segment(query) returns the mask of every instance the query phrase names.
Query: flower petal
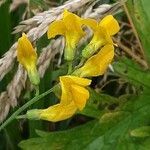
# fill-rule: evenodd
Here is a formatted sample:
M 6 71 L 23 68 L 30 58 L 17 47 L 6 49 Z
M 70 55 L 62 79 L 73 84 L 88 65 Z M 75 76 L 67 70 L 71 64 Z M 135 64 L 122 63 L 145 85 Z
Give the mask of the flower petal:
M 47 33 L 48 39 L 53 38 L 57 35 L 65 35 L 66 29 L 66 28 L 63 21 L 61 20 L 57 21 L 55 21 L 50 24 L 48 28 L 48 32 Z
M 24 66 L 28 73 L 28 75 L 32 84 L 37 85 L 39 84 L 40 80 L 36 67 L 37 59 L 37 54 L 35 50 L 32 46 L 32 45 L 27 36 L 25 33 L 23 33 L 21 38 L 18 39 L 17 52 L 17 58 L 20 64 L 22 64 Z
M 120 28 L 118 23 L 116 19 L 111 15 L 109 15 L 105 17 L 100 21 L 99 26 L 104 27 L 107 31 L 109 35 L 113 35 L 117 33 L 118 32 Z
M 31 43 L 27 37 L 28 36 L 24 33 L 23 33 L 21 38 L 18 39 L 17 52 L 17 58 L 20 64 L 21 63 L 26 69 L 28 65 L 29 66 L 30 66 L 32 62 L 33 64 L 35 63 L 37 59 L 37 55 L 35 49 L 33 48 Z
M 61 102 L 62 103 L 66 105 L 67 104 L 74 99 L 73 94 L 74 90 L 73 92 L 71 86 L 74 85 L 82 86 L 84 87 L 90 85 L 91 81 L 91 80 L 78 77 L 74 76 L 67 75 L 69 76 L 64 76 L 60 77 L 61 89 L 62 89 Z
M 60 77 L 61 91 L 62 89 L 61 99 L 61 103 L 66 105 L 72 101 L 72 94 L 70 88 L 70 83 L 67 81 L 62 77 Z
M 66 16 L 71 15 L 74 14 L 70 12 L 66 9 L 64 9 L 63 16 L 63 18 L 68 17 Z
M 50 121 L 55 122 L 67 119 L 74 115 L 77 109 L 76 104 L 75 106 L 74 102 L 69 103 L 71 104 L 66 105 L 58 104 L 51 106 L 48 108 L 44 110 L 43 109 L 40 115 L 40 119 L 46 120 Z
M 102 75 L 104 74 L 108 66 L 111 62 L 114 56 L 114 49 L 113 45 L 108 44 L 110 45 L 105 45 L 97 54 L 92 56 L 92 57 L 87 60 L 83 67 L 82 67 L 77 70 L 78 74 L 80 74 L 80 77 L 88 77 Z
M 72 94 L 74 99 L 73 100 L 77 106 L 79 110 L 83 110 L 84 106 L 85 108 L 86 103 L 89 98 L 89 91 L 83 87 L 77 85 L 73 85 L 71 86 L 72 90 Z
M 67 38 L 72 38 L 74 42 L 74 44 L 78 44 L 77 43 L 80 39 L 82 37 L 86 34 L 85 33 L 82 29 L 81 27 L 82 25 L 81 21 L 83 20 L 78 16 L 66 10 L 64 12 L 64 16 L 63 21 L 67 29 L 66 37 L 67 36 L 69 37 Z
M 98 26 L 95 31 L 92 39 L 88 45 L 82 50 L 82 56 L 87 59 L 88 58 L 90 58 L 93 54 L 97 52 L 98 50 L 99 49 L 103 46 L 107 44 L 113 44 L 112 38 L 111 37 L 108 33 L 108 32 L 104 27 L 100 26 Z
M 66 10 L 65 9 L 64 14 L 63 21 L 66 27 L 69 32 L 71 31 L 72 32 L 76 32 L 82 34 L 83 37 L 84 33 L 81 27 L 82 26 L 81 21 L 82 19 L 78 16 Z
M 79 41 L 85 34 L 85 33 L 82 29 L 82 25 L 81 21 L 82 19 L 78 16 L 66 10 L 64 10 L 63 17 L 63 19 L 58 21 L 55 21 L 49 25 L 48 32 L 47 31 L 48 38 L 53 38 L 57 35 L 61 35 L 65 36 L 66 44 L 65 50 L 64 52 L 64 56 L 65 60 L 70 61 L 72 61 L 74 58 L 76 50 L 76 47 Z
M 81 23 L 88 26 L 94 31 L 96 31 L 96 29 L 98 25 L 97 21 L 93 19 L 82 19 Z
M 90 85 L 91 81 L 91 80 L 79 77 L 70 75 L 66 75 L 68 76 L 64 76 L 60 77 L 60 81 L 64 82 L 65 83 L 70 83 L 68 85 L 72 84 L 76 84 L 82 86 L 86 86 Z

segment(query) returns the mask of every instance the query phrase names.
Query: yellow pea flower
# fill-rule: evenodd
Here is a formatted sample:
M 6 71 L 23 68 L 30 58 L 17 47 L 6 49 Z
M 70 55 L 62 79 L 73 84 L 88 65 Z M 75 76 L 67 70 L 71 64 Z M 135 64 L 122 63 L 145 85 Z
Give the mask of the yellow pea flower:
M 84 108 L 89 97 L 89 91 L 84 87 L 87 87 L 89 84 L 90 86 L 91 80 L 78 77 L 69 75 L 68 76 L 64 76 L 60 77 L 60 81 L 62 92 L 61 99 L 60 103 L 64 105 L 68 105 L 67 104 L 72 102 L 73 101 L 78 109 L 81 110 Z
M 81 110 L 85 107 L 86 101 L 87 101 L 89 97 L 89 93 L 87 89 L 84 88 L 89 85 L 90 85 L 91 81 L 91 80 L 69 75 L 68 76 L 64 76 L 60 77 L 60 84 L 62 89 L 62 93 L 60 103 L 49 107 L 50 108 L 44 109 L 36 109 L 27 111 L 27 118 L 30 119 L 41 119 L 50 121 L 55 122 L 67 119 L 74 115 L 75 113 L 78 109 Z
M 52 38 L 53 38 L 57 35 L 63 35 L 65 37 L 66 41 L 66 45 L 64 55 L 65 59 L 69 61 L 72 61 L 74 57 L 75 53 L 76 46 L 79 41 L 85 34 L 86 33 L 81 29 L 82 24 L 81 20 L 83 20 L 78 16 L 64 9 L 63 18 L 62 20 L 55 21 L 49 25 L 47 34 L 49 39 Z
M 109 44 L 107 45 L 105 45 L 99 52 L 88 59 L 83 66 L 83 67 L 80 68 L 76 70 L 73 74 L 81 77 L 89 77 L 103 75 L 108 67 L 108 66 L 111 62 L 114 56 L 114 46 Z
M 85 58 L 89 58 L 90 57 L 101 47 L 107 44 L 112 44 L 113 46 L 113 42 L 111 36 L 112 36 L 118 32 L 120 28 L 118 23 L 116 19 L 111 15 L 109 15 L 105 17 L 98 23 L 100 24 L 95 24 L 94 22 L 94 24 L 83 20 L 83 22 L 84 24 L 89 26 L 93 29 L 94 33 L 93 37 L 89 44 L 84 48 L 82 52 L 82 56 Z
M 49 107 L 50 108 L 44 109 L 35 109 L 27 111 L 27 118 L 30 119 L 34 119 L 36 120 L 40 119 L 49 121 L 54 122 L 56 122 L 64 120 L 69 118 L 73 116 L 77 110 L 77 108 L 73 101 L 71 103 L 67 105 L 59 104 L 54 105 Z
M 32 84 L 37 85 L 38 85 L 40 81 L 36 66 L 37 60 L 37 54 L 35 50 L 32 46 L 32 45 L 27 36 L 25 33 L 23 33 L 21 38 L 18 39 L 17 52 L 17 58 L 20 64 L 22 64 L 27 71 L 29 78 Z

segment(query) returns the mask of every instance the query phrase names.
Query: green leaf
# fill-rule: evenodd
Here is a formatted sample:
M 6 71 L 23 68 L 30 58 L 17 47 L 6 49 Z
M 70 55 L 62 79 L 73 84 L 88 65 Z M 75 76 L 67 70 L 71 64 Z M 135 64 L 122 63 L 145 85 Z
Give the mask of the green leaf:
M 1 142 L 0 147 L 1 150 L 16 150 L 18 146 L 17 145 L 19 141 L 20 141 L 22 137 L 20 133 L 19 122 L 16 120 L 13 121 L 13 122 L 2 131 L 0 133 L 0 138 Z M 18 128 L 15 127 L 19 126 L 18 127 Z
M 150 126 L 143 126 L 138 128 L 137 128 L 131 131 L 130 134 L 131 136 L 136 137 L 141 137 L 139 138 L 143 137 L 141 138 L 148 137 L 150 136 Z
M 144 50 L 144 54 L 150 66 L 150 53 L 149 49 L 150 45 L 150 39 L 149 41 L 150 37 L 150 27 L 149 29 L 150 21 L 150 16 L 149 9 L 150 1 L 148 0 L 128 0 L 126 3 L 127 8 L 129 12 L 129 15 L 131 18 L 140 39 Z
M 121 111 L 112 111 L 110 115 L 104 114 L 100 120 L 91 121 L 81 126 L 68 130 L 59 132 L 49 133 L 41 133 L 43 136 L 22 141 L 19 145 L 23 150 L 28 150 L 32 149 L 41 150 L 57 150 L 55 149 L 64 150 L 101 150 L 150 150 L 150 139 L 148 138 L 139 140 L 134 138 L 130 133 L 135 129 L 142 126 L 146 126 L 149 124 L 150 110 L 150 95 L 137 95 L 139 96 L 134 96 L 129 99 L 124 106 Z M 130 109 L 127 108 L 130 106 Z
M 115 106 L 115 104 L 118 105 L 118 99 L 109 95 L 101 93 L 98 93 L 92 89 L 89 89 L 90 95 L 90 97 L 87 104 L 86 105 L 86 106 L 83 111 L 82 111 L 79 113 L 90 117 L 97 118 L 99 119 L 104 113 L 108 111 L 108 109 L 104 109 L 114 104 Z
M 0 44 L 1 42 L 0 47 L 0 56 L 2 56 L 6 51 L 7 50 L 8 50 L 11 44 L 11 36 L 12 38 L 11 33 L 11 17 L 9 11 L 9 4 L 10 6 L 9 2 L 7 2 L 3 4 L 0 8 L 0 21 L 1 19 L 0 28 Z
M 136 64 L 136 63 L 129 59 L 125 58 L 121 59 L 118 63 L 117 61 L 113 66 L 114 66 L 115 73 L 128 81 L 133 84 L 137 86 L 142 86 L 146 88 L 150 89 L 150 73 L 149 71 L 145 71 L 140 68 L 141 67 Z

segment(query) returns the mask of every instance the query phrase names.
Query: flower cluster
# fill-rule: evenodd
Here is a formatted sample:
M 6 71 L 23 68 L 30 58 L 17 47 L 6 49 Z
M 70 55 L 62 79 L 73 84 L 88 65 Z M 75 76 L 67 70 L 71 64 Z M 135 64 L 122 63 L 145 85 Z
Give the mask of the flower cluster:
M 91 40 L 87 46 L 82 50 L 82 56 L 81 61 L 79 67 L 74 67 L 67 75 L 59 77 L 61 90 L 60 101 L 59 103 L 50 107 L 46 109 L 39 109 L 29 110 L 27 113 L 27 118 L 32 119 L 41 119 L 50 121 L 55 122 L 63 120 L 68 118 L 72 116 L 77 111 L 82 111 L 85 106 L 90 94 L 87 88 L 90 84 L 92 80 L 85 78 L 88 77 L 98 76 L 104 74 L 112 60 L 114 56 L 114 44 L 111 37 L 119 31 L 119 26 L 117 20 L 111 15 L 104 17 L 99 23 L 93 19 L 85 19 L 78 16 L 64 9 L 63 17 L 61 20 L 57 20 L 50 24 L 48 30 L 47 34 L 49 39 L 53 38 L 57 35 L 63 35 L 65 39 L 66 43 L 64 54 L 64 59 L 72 65 L 74 59 L 76 55 L 76 48 L 80 40 L 84 37 L 86 33 L 83 27 L 88 26 L 93 30 L 93 36 Z M 24 33 L 23 36 L 19 39 L 18 44 L 18 51 L 17 55 L 18 57 L 18 61 L 24 66 L 28 73 L 31 83 L 38 85 L 39 81 L 38 75 L 36 69 L 36 63 L 37 57 L 36 53 L 31 44 Z

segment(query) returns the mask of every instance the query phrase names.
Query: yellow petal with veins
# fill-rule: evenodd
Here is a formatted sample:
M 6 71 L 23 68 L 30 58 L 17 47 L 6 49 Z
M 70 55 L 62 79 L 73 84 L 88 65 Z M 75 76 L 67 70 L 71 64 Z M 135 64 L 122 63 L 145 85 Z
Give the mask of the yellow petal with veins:
M 20 64 L 22 64 L 27 71 L 31 82 L 33 83 L 31 84 L 38 85 L 40 81 L 38 73 L 36 68 L 37 58 L 37 54 L 35 50 L 32 46 L 32 45 L 27 36 L 25 33 L 23 33 L 21 38 L 18 39 L 17 52 L 17 58 Z
M 91 24 L 91 26 L 94 32 L 93 38 L 92 39 L 88 45 L 83 49 L 82 54 L 83 58 L 89 58 L 95 53 L 103 46 L 109 44 L 115 45 L 114 44 L 112 40 L 112 37 L 111 36 L 115 34 L 119 31 L 120 28 L 118 23 L 116 19 L 111 15 L 107 15 L 109 16 L 104 17 L 95 28 L 94 30 Z M 88 23 L 87 24 L 88 26 Z
M 82 87 L 81 89 L 83 89 L 83 91 L 81 90 L 80 92 L 83 93 L 84 93 L 85 90 L 84 90 L 86 86 L 90 85 L 91 81 L 91 80 L 78 77 L 74 76 L 71 76 L 67 75 L 69 76 L 64 76 L 60 77 L 61 89 L 62 89 L 61 102 L 62 103 L 66 105 L 67 104 L 71 102 L 69 101 L 73 101 L 77 98 L 75 97 L 74 97 L 73 93 L 75 92 L 77 93 L 76 91 L 74 91 L 74 88 L 71 88 L 75 86 Z M 86 97 L 82 97 L 86 100 L 87 100 L 87 96 L 84 96 Z M 79 94 L 80 96 L 79 90 L 78 92 L 78 96 Z
M 70 61 L 72 61 L 74 58 L 76 50 L 76 47 L 81 38 L 85 35 L 85 33 L 82 29 L 82 19 L 78 16 L 66 10 L 64 10 L 63 16 L 62 20 L 56 21 L 55 21 L 49 25 L 47 34 L 49 39 L 52 38 L 53 38 L 57 35 L 63 35 L 65 37 L 66 43 L 64 54 L 65 60 Z
M 64 14 L 63 21 L 68 31 L 74 32 L 73 31 L 75 30 L 79 32 L 77 33 L 80 33 L 84 35 L 84 32 L 81 27 L 82 26 L 81 21 L 82 19 L 78 16 L 66 10 L 65 9 Z
M 67 81 L 69 80 L 64 80 L 63 77 L 60 77 L 61 91 L 62 91 L 61 98 L 61 103 L 65 105 L 66 105 L 72 101 L 72 93 L 70 92 L 72 92 L 70 88 L 71 82 Z
M 33 48 L 31 43 L 25 33 L 23 33 L 21 38 L 18 39 L 17 52 L 17 58 L 20 64 L 21 63 L 26 69 L 36 63 L 37 59 L 37 55 L 35 49 Z
M 65 37 L 66 39 L 66 44 L 65 53 L 64 55 L 65 59 L 69 61 L 73 60 L 75 54 L 75 50 L 77 45 L 79 41 L 85 34 L 86 33 L 82 30 L 81 26 L 82 26 L 81 22 L 81 18 L 74 14 L 69 12 L 66 10 L 64 13 L 68 15 L 64 15 L 63 21 L 66 27 Z
M 107 30 L 108 34 L 112 36 L 112 35 L 116 34 L 119 30 L 120 29 L 119 25 L 117 21 L 112 15 L 109 15 L 105 17 L 100 21 L 99 26 L 102 27 L 103 27 Z
M 114 49 L 113 45 L 112 45 L 108 44 L 110 45 L 105 45 L 98 53 L 94 55 L 85 62 L 84 66 L 75 71 L 74 74 L 79 75 L 81 77 L 87 77 L 96 76 L 103 75 L 108 67 L 108 66 L 111 62 L 114 56 Z
M 65 26 L 63 21 L 61 20 L 57 21 L 55 21 L 50 24 L 48 28 L 48 32 L 47 33 L 48 39 L 53 38 L 57 35 L 65 35 L 66 26 Z
M 36 109 L 27 111 L 27 118 L 29 119 L 33 119 L 38 120 L 36 119 L 41 119 L 49 121 L 55 122 L 67 119 L 74 115 L 75 113 L 78 109 L 81 110 L 85 107 L 86 103 L 89 98 L 89 92 L 85 87 L 89 85 L 91 82 L 91 80 L 86 79 L 78 77 L 67 75 L 69 76 L 61 76 L 60 79 L 61 89 L 62 87 L 62 93 L 60 103 L 49 107 L 50 108 L 44 109 Z
M 89 91 L 83 87 L 77 85 L 73 85 L 71 86 L 72 90 L 72 93 L 74 100 L 73 100 L 77 107 L 80 111 L 83 110 L 84 106 L 85 108 L 86 103 L 89 98 Z
M 58 104 L 51 106 L 48 108 L 41 111 L 39 118 L 45 120 L 53 122 L 56 122 L 67 119 L 73 116 L 77 110 L 77 108 L 73 101 L 70 104 L 66 105 Z
M 60 82 L 63 83 L 67 83 L 68 85 L 72 84 L 76 84 L 82 86 L 86 86 L 90 85 L 91 81 L 91 80 L 83 78 L 82 78 L 75 76 L 69 75 L 65 75 L 67 76 L 61 76 L 60 78 Z
M 92 19 L 88 19 L 90 18 L 86 19 L 82 19 L 81 23 L 88 26 L 94 31 L 96 31 L 98 24 L 96 20 Z

